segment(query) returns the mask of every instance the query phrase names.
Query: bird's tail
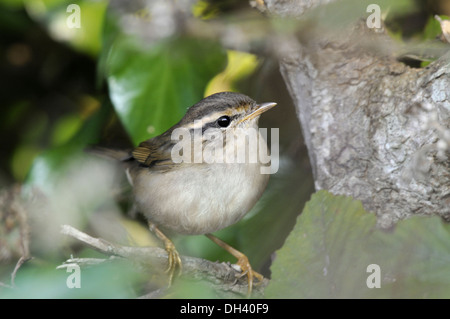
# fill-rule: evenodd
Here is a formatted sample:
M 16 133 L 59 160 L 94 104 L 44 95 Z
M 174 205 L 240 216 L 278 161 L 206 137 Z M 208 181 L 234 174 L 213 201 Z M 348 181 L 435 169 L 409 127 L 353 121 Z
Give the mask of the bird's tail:
M 86 153 L 108 159 L 112 159 L 120 161 L 126 161 L 131 159 L 132 157 L 131 152 L 126 150 L 120 149 L 115 149 L 98 146 L 92 146 L 85 149 Z

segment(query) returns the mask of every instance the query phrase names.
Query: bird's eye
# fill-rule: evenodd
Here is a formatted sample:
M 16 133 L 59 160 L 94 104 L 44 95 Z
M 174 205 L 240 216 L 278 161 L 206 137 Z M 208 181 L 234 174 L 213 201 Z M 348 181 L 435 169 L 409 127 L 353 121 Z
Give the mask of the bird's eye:
M 219 126 L 224 128 L 229 126 L 231 122 L 231 120 L 229 116 L 223 116 L 217 119 L 217 123 Z

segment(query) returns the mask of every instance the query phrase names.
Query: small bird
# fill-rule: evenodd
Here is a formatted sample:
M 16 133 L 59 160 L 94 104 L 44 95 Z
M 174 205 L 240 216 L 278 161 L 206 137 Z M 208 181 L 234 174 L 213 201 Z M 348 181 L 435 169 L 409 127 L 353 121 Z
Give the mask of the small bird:
M 210 239 L 238 259 L 237 263 L 248 278 L 248 294 L 252 293 L 253 279 L 263 280 L 263 276 L 254 271 L 245 255 L 225 243 L 211 233 L 236 223 L 250 210 L 262 195 L 268 182 L 269 174 L 261 174 L 261 167 L 268 165 L 249 159 L 252 140 L 246 134 L 251 130 L 256 130 L 256 140 L 259 148 L 267 152 L 267 143 L 258 130 L 258 122 L 261 114 L 277 104 L 269 103 L 258 104 L 246 95 L 232 92 L 222 92 L 208 96 L 189 108 L 184 116 L 179 122 L 162 134 L 145 141 L 121 158 L 125 165 L 128 179 L 132 187 L 137 210 L 147 218 L 150 230 L 164 243 L 169 256 L 168 269 L 170 283 L 176 269 L 182 270 L 181 259 L 172 242 L 161 229 L 172 231 L 179 234 L 194 235 L 204 234 Z M 206 160 L 205 152 L 208 147 L 225 154 L 236 154 L 242 151 L 246 156 L 244 161 L 224 156 L 227 160 L 211 162 Z M 186 133 L 182 141 L 175 139 L 178 131 Z M 173 160 L 176 155 L 184 156 L 185 161 Z M 180 152 L 173 152 L 179 149 L 180 143 L 186 147 Z M 211 139 L 211 135 L 206 134 L 209 130 L 215 134 L 215 139 Z M 193 142 L 185 140 L 186 136 L 192 138 Z M 196 137 L 199 142 L 196 147 Z

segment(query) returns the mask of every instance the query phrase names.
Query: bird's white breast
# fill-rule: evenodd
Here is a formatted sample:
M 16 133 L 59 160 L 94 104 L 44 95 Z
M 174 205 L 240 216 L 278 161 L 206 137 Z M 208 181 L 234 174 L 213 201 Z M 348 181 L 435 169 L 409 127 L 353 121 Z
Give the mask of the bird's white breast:
M 141 213 L 155 223 L 182 234 L 201 234 L 210 233 L 226 227 L 239 221 L 253 206 L 262 194 L 267 184 L 270 175 L 260 173 L 261 163 L 216 163 L 210 164 L 200 163 L 198 164 L 182 165 L 178 168 L 163 172 L 153 171 L 143 168 L 141 173 L 134 176 L 132 181 L 137 205 Z M 264 148 L 268 146 L 264 143 Z

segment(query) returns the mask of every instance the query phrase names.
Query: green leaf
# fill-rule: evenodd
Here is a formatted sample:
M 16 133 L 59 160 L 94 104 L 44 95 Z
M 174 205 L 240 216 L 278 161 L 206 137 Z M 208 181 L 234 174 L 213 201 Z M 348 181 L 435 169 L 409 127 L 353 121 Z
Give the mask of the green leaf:
M 442 30 L 440 24 L 440 23 L 434 16 L 430 16 L 423 32 L 423 38 L 426 39 L 434 39 L 441 34 L 442 34 Z M 444 20 L 450 19 L 448 16 L 442 15 L 439 17 Z
M 437 217 L 415 217 L 399 222 L 393 231 L 389 232 L 377 229 L 375 215 L 365 212 L 360 202 L 344 196 L 335 196 L 325 191 L 318 191 L 309 201 L 282 249 L 277 252 L 277 256 L 272 266 L 272 280 L 266 291 L 266 296 L 274 298 L 450 298 L 450 243 L 449 226 Z M 367 271 L 370 264 L 379 266 L 380 288 L 368 288 L 378 274 L 374 270 Z
M 160 134 L 178 122 L 185 113 L 187 108 L 202 99 L 208 81 L 224 67 L 226 60 L 225 52 L 218 42 L 202 39 L 197 39 L 186 37 L 175 37 L 157 41 L 146 45 L 142 45 L 143 41 L 129 35 L 122 34 L 116 27 L 110 25 L 105 28 L 104 39 L 110 45 L 102 56 L 107 58 L 102 67 L 106 73 L 111 99 L 118 115 L 135 144 L 154 136 Z M 113 23 L 110 16 L 109 23 Z

